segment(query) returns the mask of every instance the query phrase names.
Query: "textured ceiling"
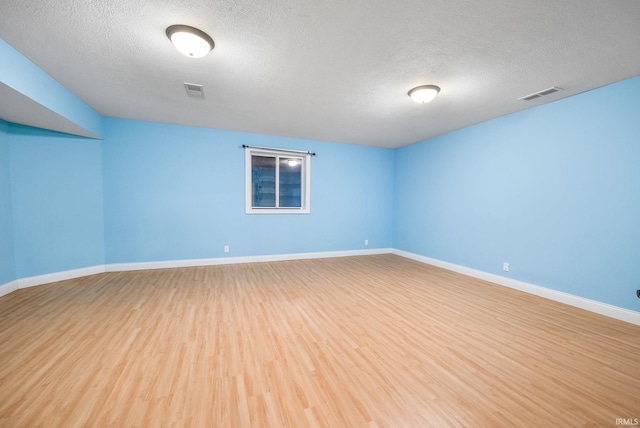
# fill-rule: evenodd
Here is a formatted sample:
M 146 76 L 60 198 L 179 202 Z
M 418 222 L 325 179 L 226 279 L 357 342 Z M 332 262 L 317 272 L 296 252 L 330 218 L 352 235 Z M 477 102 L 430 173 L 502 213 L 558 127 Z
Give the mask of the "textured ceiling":
M 397 147 L 601 86 L 640 74 L 640 0 L 542 0 L 534 1 L 398 0 L 285 0 L 281 1 L 243 0 L 108 0 L 0 0 L 0 37 L 103 115 L 206 127 L 388 147 Z M 216 48 L 203 59 L 190 59 L 177 52 L 165 35 L 165 29 L 172 24 L 187 24 L 204 30 L 215 39 Z M 418 106 L 406 95 L 409 88 L 430 83 L 443 88 L 434 102 Z M 528 103 L 517 98 L 555 85 L 565 90 Z M 188 98 L 182 83 L 204 84 L 205 99 Z

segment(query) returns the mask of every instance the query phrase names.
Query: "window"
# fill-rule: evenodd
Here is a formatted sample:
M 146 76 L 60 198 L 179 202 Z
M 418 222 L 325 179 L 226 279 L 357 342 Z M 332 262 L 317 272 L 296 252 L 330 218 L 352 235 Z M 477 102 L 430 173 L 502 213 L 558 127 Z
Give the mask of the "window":
M 247 147 L 245 156 L 246 168 L 246 213 L 263 213 L 267 214 L 280 213 L 309 213 L 310 189 L 310 153 L 271 149 Z

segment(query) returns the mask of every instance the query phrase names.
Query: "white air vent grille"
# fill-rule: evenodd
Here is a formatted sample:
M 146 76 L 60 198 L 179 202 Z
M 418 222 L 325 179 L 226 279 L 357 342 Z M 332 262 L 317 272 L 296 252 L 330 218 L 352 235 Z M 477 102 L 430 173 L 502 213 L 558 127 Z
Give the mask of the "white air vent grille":
M 529 101 L 549 95 L 562 90 L 564 89 L 557 87 L 551 87 L 546 89 L 545 89 L 529 95 L 524 96 L 520 98 L 518 98 L 518 100 Z
M 185 82 L 184 85 L 187 95 L 191 97 L 204 98 L 204 96 L 203 85 L 190 83 Z

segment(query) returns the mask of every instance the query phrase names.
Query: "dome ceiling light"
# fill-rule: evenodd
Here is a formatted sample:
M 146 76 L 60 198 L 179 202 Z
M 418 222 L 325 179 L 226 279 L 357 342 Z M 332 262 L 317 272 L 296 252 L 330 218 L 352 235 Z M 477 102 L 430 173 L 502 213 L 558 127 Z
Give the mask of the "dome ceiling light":
M 196 58 L 200 58 L 205 56 L 214 48 L 215 44 L 212 38 L 204 32 L 196 28 L 184 25 L 172 25 L 166 29 L 166 35 L 172 42 L 178 51 L 189 57 Z
M 433 100 L 439 92 L 440 88 L 434 85 L 425 85 L 412 88 L 408 93 L 408 94 L 414 102 L 421 104 L 427 103 Z

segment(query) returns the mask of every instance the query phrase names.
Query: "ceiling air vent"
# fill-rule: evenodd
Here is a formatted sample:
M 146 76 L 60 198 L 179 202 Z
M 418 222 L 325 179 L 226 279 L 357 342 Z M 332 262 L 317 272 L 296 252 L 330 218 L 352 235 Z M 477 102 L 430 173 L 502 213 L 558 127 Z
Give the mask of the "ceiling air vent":
M 518 98 L 518 100 L 529 101 L 549 95 L 562 90 L 564 89 L 557 87 L 551 87 L 546 89 L 545 89 L 529 95 Z
M 184 82 L 184 86 L 188 96 L 193 97 L 200 98 L 204 98 L 203 85 L 198 84 L 188 83 Z

